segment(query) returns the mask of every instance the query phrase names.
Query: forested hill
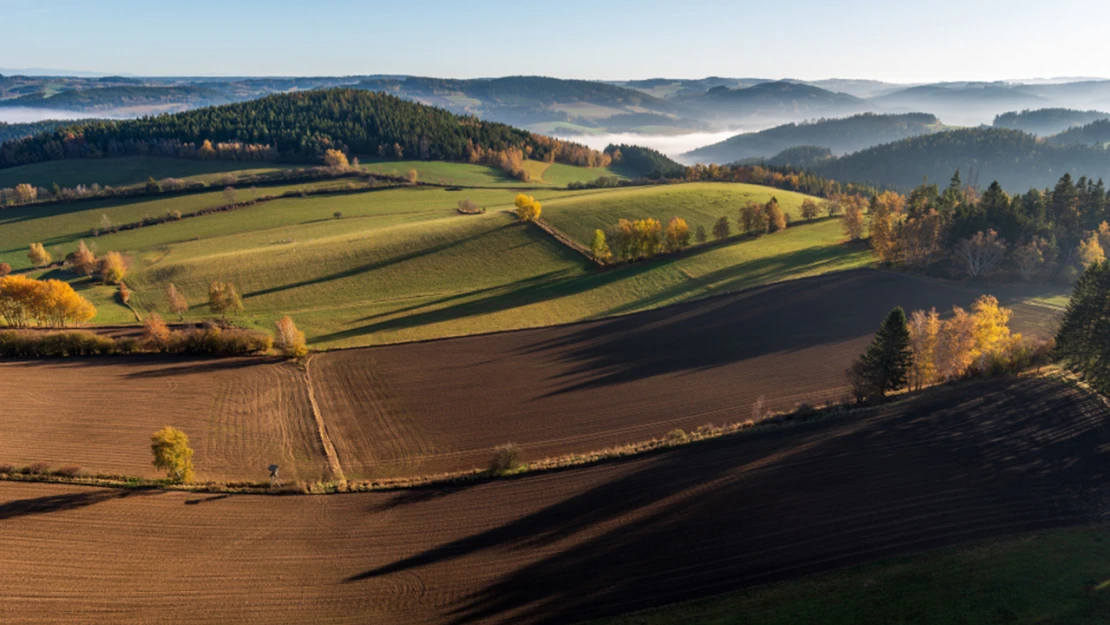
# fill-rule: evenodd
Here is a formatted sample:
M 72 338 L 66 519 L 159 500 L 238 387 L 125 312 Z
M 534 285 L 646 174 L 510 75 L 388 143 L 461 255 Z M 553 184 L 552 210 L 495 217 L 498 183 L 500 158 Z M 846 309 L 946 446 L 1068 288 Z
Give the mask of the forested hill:
M 494 153 L 517 150 L 534 159 L 589 164 L 601 155 L 580 145 L 563 142 L 498 123 L 481 121 L 386 94 L 343 88 L 274 95 L 251 101 L 124 121 L 104 121 L 75 126 L 0 145 L 0 167 L 57 159 L 145 153 L 193 157 L 204 142 L 236 144 L 226 151 L 238 158 L 278 158 L 297 161 L 314 161 L 328 149 L 340 149 L 351 153 L 442 160 L 486 160 Z
M 804 146 L 816 146 L 829 148 L 834 154 L 842 154 L 909 137 L 941 130 L 940 120 L 931 114 L 913 113 L 898 115 L 886 115 L 866 113 L 839 119 L 824 119 L 809 123 L 791 123 L 758 132 L 738 135 L 719 143 L 696 149 L 681 156 L 685 161 L 722 164 L 750 158 L 771 157 L 793 147 Z
M 71 125 L 87 123 L 95 120 L 87 119 L 89 120 L 46 120 L 34 122 L 20 123 L 10 123 L 0 122 L 0 144 L 7 141 L 28 137 L 42 133 L 52 131 L 58 128 Z
M 1067 145 L 1078 144 L 1102 147 L 1110 145 L 1110 119 L 1100 119 L 1086 125 L 1072 128 L 1048 138 L 1047 142 L 1056 145 Z
M 1020 112 L 1009 112 L 996 116 L 992 124 L 996 127 L 1015 129 L 1042 136 L 1054 135 L 1070 128 L 1086 125 L 1096 120 L 1110 118 L 1110 113 L 1094 110 L 1083 111 L 1063 108 L 1048 108 L 1033 110 L 1024 110 Z
M 186 85 L 182 86 L 117 86 L 67 90 L 52 94 L 40 92 L 2 101 L 0 105 L 9 106 L 83 111 L 114 110 L 123 108 L 161 106 L 182 110 L 195 107 L 217 105 L 231 102 L 240 99 L 215 89 L 200 86 Z
M 1051 187 L 1064 173 L 1082 174 L 1092 178 L 1110 178 L 1110 152 L 1101 148 L 1079 145 L 1054 146 L 1022 131 L 994 128 L 973 128 L 948 131 L 915 137 L 876 147 L 828 161 L 812 168 L 815 173 L 835 179 L 869 183 L 903 189 L 911 189 L 927 178 L 931 181 L 944 181 L 957 169 L 967 173 L 970 169 L 981 182 L 997 181 L 1007 188 Z

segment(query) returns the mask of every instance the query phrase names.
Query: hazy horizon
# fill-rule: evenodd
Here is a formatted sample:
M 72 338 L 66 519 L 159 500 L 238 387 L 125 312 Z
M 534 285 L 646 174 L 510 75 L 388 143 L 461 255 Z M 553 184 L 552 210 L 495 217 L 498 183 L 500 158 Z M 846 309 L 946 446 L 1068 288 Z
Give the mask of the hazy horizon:
M 23 0 L 0 0 L 0 15 L 13 27 L 0 42 L 0 67 L 37 68 L 142 76 L 329 76 L 393 74 L 466 78 L 514 75 L 542 75 L 591 80 L 618 80 L 681 76 L 779 76 L 808 81 L 830 77 L 903 83 L 1013 80 L 1014 76 L 1097 76 L 1103 72 L 1110 48 L 1100 25 L 1110 19 L 1110 5 L 1082 0 L 1064 0 L 1051 4 L 989 0 L 977 4 L 938 0 L 924 8 L 867 0 L 830 4 L 812 0 L 798 0 L 786 14 L 782 7 L 763 3 L 692 0 L 679 11 L 657 0 L 602 3 L 567 0 L 554 13 L 548 7 L 478 2 L 462 13 L 446 0 L 430 0 L 402 5 L 380 5 L 346 0 L 307 6 L 290 0 L 227 2 L 204 0 L 152 4 L 135 0 L 112 0 L 92 5 L 74 0 L 45 3 Z M 999 45 L 991 33 L 1002 35 L 1013 45 Z

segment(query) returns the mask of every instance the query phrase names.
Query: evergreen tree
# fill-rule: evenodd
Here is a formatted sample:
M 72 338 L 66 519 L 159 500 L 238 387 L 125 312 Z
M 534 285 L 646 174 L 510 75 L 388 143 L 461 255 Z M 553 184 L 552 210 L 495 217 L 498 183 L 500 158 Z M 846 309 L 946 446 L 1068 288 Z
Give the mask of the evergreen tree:
M 906 385 L 908 372 L 912 361 L 912 355 L 909 332 L 905 313 L 901 307 L 896 307 L 890 312 L 881 325 L 872 343 L 862 357 L 863 374 L 880 398 L 888 391 L 898 390 Z
M 1072 370 L 1082 375 L 1090 385 L 1103 393 L 1110 393 L 1110 260 L 1092 265 L 1084 272 L 1076 285 L 1056 339 L 1058 353 Z

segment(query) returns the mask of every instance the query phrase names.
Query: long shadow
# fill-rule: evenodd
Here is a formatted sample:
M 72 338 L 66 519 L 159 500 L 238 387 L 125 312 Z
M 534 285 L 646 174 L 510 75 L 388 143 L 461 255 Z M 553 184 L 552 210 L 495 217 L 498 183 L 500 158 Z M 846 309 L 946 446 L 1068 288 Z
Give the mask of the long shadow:
M 953 305 L 968 306 L 975 297 L 967 289 L 936 283 L 926 287 L 897 274 L 863 269 L 787 281 L 732 294 L 708 298 L 580 326 L 522 346 L 517 354 L 543 354 L 552 361 L 575 364 L 558 377 L 565 379 L 584 378 L 579 383 L 558 386 L 549 394 L 561 394 L 672 373 L 702 370 L 780 352 L 789 352 L 869 336 L 892 306 L 901 306 L 907 310 L 935 307 L 942 311 Z
M 225 372 L 259 366 L 263 364 L 276 362 L 276 359 L 246 357 L 236 358 L 220 358 L 214 357 L 209 360 L 193 361 L 186 365 L 178 365 L 179 361 L 163 359 L 158 361 L 166 365 L 165 367 L 143 371 L 135 371 L 123 376 L 129 379 L 149 379 L 170 377 L 194 374 L 203 374 L 219 372 Z
M 546 483 L 544 497 L 565 495 L 555 503 L 493 527 L 351 576 L 349 584 L 428 567 L 430 575 L 469 570 L 470 561 L 504 567 L 486 574 L 488 581 L 450 607 L 447 623 L 567 623 L 603 617 L 961 542 L 1110 518 L 1105 482 L 1110 466 L 1110 411 L 1094 396 L 1078 398 L 1063 384 L 1041 380 L 1005 379 L 939 392 L 869 417 L 842 417 L 801 427 L 690 446 L 626 465 L 610 480 L 595 484 L 588 471 L 564 474 L 564 481 Z M 484 505 L 512 506 L 515 498 L 527 498 L 521 490 L 506 487 Z
M 496 233 L 499 229 L 512 227 L 516 224 L 507 224 L 475 235 L 453 239 L 435 246 L 423 247 L 415 251 L 366 264 L 329 275 L 291 283 L 251 292 L 245 294 L 244 298 L 249 298 L 267 295 L 293 289 L 320 284 L 351 277 L 367 272 L 428 256 L 473 242 Z
M 114 499 L 118 499 L 136 496 L 143 496 L 161 492 L 153 489 L 131 490 L 98 489 L 79 492 L 10 501 L 0 504 L 0 521 L 22 517 L 68 511 L 83 508 Z

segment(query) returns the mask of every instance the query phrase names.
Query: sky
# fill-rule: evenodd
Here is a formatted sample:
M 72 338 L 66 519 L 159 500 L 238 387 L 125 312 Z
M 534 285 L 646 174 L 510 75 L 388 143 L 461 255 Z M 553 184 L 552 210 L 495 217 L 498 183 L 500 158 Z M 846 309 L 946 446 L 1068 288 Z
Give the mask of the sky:
M 1110 3 L 1099 0 L 943 0 L 912 2 L 905 0 L 794 0 L 790 1 L 638 0 L 461 1 L 299 0 L 0 0 L 0 23 L 6 24 L 0 42 L 0 69 L 42 68 L 144 76 L 275 76 L 404 74 L 459 78 L 513 75 L 536 75 L 588 79 L 719 76 L 799 79 L 864 78 L 896 82 L 1004 79 L 1110 75 L 1110 40 L 1104 28 L 1110 21 Z

